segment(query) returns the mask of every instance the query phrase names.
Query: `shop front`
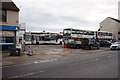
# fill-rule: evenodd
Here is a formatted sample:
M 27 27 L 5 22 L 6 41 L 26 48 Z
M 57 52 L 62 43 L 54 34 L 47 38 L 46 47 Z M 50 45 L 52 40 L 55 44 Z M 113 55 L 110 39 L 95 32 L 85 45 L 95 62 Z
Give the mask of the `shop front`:
M 8 52 L 10 48 L 16 48 L 15 44 L 16 46 L 16 31 L 19 30 L 19 27 L 15 26 L 0 26 L 0 29 L 2 29 L 0 32 L 0 39 L 1 37 L 0 41 L 0 45 L 2 48 L 2 50 L 0 52 Z

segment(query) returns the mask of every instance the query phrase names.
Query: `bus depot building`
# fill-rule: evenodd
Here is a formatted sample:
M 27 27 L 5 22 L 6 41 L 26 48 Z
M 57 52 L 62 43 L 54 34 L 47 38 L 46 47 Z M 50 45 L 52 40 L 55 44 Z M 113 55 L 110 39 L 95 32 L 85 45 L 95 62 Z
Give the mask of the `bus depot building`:
M 18 26 L 19 16 L 19 10 L 17 6 L 12 2 L 2 2 L 2 15 L 1 13 L 2 17 L 2 20 L 1 18 L 0 23 L 3 23 L 1 24 L 0 25 L 0 36 L 1 40 L 0 41 L 0 45 L 2 46 L 2 50 L 0 50 L 0 52 L 8 52 L 9 50 L 9 48 L 16 48 L 16 32 L 21 28 Z
M 120 20 L 109 17 L 108 17 L 100 23 L 100 31 L 108 31 L 113 33 L 113 40 L 120 40 Z

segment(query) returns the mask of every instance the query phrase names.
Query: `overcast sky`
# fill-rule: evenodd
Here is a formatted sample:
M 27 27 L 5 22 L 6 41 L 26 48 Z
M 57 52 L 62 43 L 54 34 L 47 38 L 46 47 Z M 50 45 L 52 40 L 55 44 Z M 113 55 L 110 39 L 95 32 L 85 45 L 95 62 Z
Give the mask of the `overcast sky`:
M 104 20 L 104 19 L 108 17 L 112 17 L 117 19 L 118 17 L 118 1 L 120 0 L 13 0 L 20 9 L 20 22 L 22 23 L 26 23 L 27 31 L 42 31 L 44 30 L 48 32 L 48 31 L 53 32 L 59 32 L 63 31 L 64 28 L 73 28 L 89 30 L 98 30 L 99 28 L 99 23 Z

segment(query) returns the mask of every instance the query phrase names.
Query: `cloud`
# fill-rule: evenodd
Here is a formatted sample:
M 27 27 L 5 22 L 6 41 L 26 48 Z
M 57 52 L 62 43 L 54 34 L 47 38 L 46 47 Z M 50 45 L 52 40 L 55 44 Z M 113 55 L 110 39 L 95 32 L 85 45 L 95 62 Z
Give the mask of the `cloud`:
M 81 29 L 94 30 L 98 30 L 99 26 L 99 23 L 107 17 L 109 16 L 112 17 L 117 18 L 118 16 L 118 2 L 119 0 L 84 0 L 34 0 L 12 0 L 20 7 L 21 5 L 20 18 L 20 22 L 25 22 L 27 25 L 27 30 L 33 31 L 32 30 L 36 31 L 47 30 L 52 32 L 60 31 L 64 28 L 72 27 L 75 28 Z

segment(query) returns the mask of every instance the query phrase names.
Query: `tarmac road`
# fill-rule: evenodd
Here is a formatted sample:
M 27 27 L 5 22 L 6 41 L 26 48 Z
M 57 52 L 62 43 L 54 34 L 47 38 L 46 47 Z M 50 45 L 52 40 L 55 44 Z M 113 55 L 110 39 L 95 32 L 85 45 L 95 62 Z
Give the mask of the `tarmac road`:
M 7 79 L 16 78 L 118 78 L 118 60 L 120 55 L 119 54 L 118 55 L 119 51 L 115 51 L 107 50 L 108 51 L 97 52 L 99 53 L 94 53 L 83 55 L 77 55 L 62 57 L 58 59 L 48 60 L 43 61 L 39 61 L 28 63 L 16 65 L 8 66 L 3 67 L 2 70 L 2 74 L 3 78 L 9 78 Z

